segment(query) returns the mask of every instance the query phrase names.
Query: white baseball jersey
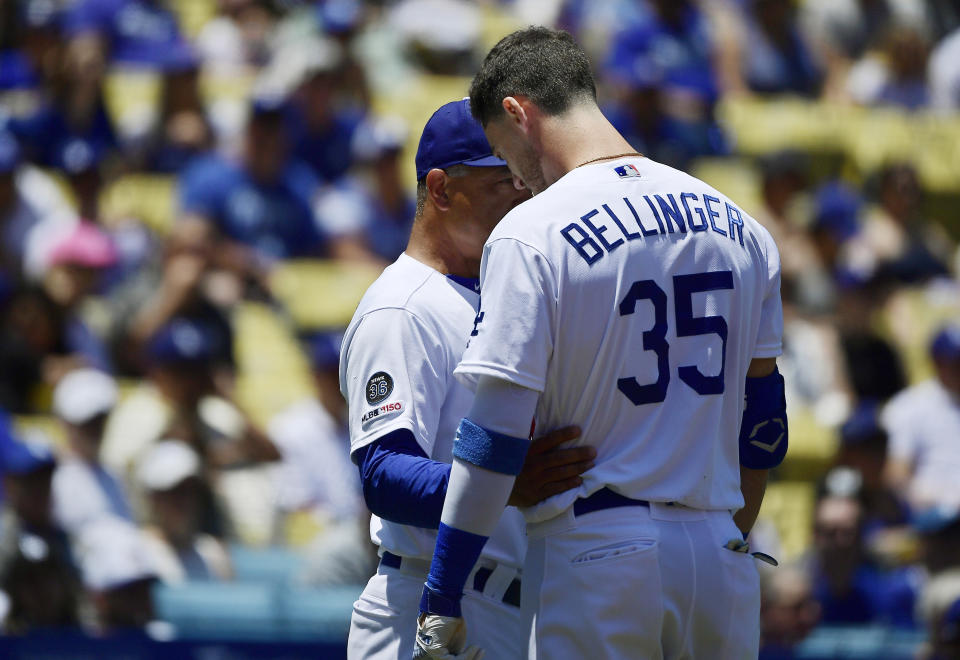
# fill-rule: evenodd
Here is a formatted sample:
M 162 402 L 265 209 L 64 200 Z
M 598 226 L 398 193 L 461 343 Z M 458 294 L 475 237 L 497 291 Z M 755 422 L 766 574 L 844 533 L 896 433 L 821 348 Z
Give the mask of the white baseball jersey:
M 568 508 L 575 499 L 607 486 L 625 496 L 652 501 L 678 502 L 693 508 L 734 510 L 744 506 L 739 486 L 739 434 L 747 368 L 752 358 L 778 356 L 781 351 L 782 319 L 779 254 L 767 230 L 718 191 L 680 171 L 638 156 L 575 168 L 534 198 L 513 209 L 493 231 L 485 247 L 481 269 L 482 301 L 471 340 L 455 373 L 468 384 L 486 374 L 541 392 L 536 414 L 537 429 L 545 431 L 576 423 L 584 430 L 578 441 L 597 447 L 596 467 L 586 473 L 581 487 L 556 496 L 524 512 L 530 522 L 546 520 Z
M 468 413 L 474 395 L 451 375 L 463 352 L 477 312 L 478 294 L 403 253 L 395 263 L 388 267 L 364 295 L 345 334 L 341 348 L 340 377 L 341 390 L 348 403 L 351 452 L 394 430 L 410 430 L 429 459 L 451 464 L 453 439 L 461 419 Z M 432 559 L 437 531 L 394 523 L 373 515 L 371 523 L 371 539 L 386 551 L 405 557 Z M 483 556 L 518 569 L 522 565 L 525 547 L 522 515 L 509 506 L 484 551 Z

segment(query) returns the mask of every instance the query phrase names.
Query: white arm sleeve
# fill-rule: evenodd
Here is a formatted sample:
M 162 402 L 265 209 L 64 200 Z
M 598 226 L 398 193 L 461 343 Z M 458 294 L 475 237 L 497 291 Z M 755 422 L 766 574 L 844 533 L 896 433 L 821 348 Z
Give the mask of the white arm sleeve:
M 441 519 L 443 523 L 451 527 L 486 537 L 491 535 L 507 503 L 516 477 L 485 469 L 458 459 L 454 459 Z M 479 381 L 477 393 L 468 418 L 476 424 L 486 429 L 525 440 L 528 436 L 539 395 L 536 391 L 521 387 L 490 376 L 482 376 Z

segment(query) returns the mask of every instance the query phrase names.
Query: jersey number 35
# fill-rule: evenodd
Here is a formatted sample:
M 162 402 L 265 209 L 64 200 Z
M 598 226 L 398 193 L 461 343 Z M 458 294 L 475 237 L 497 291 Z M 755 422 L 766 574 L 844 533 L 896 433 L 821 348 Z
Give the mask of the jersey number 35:
M 721 367 L 718 375 L 706 376 L 694 365 L 680 366 L 677 371 L 681 381 L 701 395 L 720 394 L 724 392 L 724 369 L 728 329 L 726 321 L 722 316 L 693 317 L 692 298 L 694 293 L 734 288 L 731 270 L 673 276 L 676 335 L 680 337 L 715 334 L 721 338 Z M 640 300 L 650 300 L 653 305 L 655 322 L 653 327 L 642 334 L 643 349 L 657 353 L 658 377 L 654 383 L 641 385 L 635 377 L 618 378 L 618 389 L 635 405 L 663 402 L 665 398 L 670 380 L 669 345 L 666 339 L 667 328 L 667 294 L 654 280 L 640 280 L 633 283 L 619 305 L 620 316 L 633 315 Z

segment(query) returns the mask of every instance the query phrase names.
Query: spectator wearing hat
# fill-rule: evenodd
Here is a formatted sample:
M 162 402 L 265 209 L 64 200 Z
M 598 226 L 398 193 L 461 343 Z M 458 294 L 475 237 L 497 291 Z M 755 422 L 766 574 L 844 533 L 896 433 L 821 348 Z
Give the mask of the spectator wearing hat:
M 148 380 L 120 404 L 111 418 L 104 439 L 102 454 L 104 463 L 120 473 L 131 474 L 140 457 L 155 443 L 164 438 L 174 438 L 189 444 L 200 457 L 205 477 L 217 499 L 216 504 L 210 502 L 203 530 L 219 537 L 235 532 L 245 538 L 267 539 L 272 521 L 272 485 L 264 466 L 281 458 L 276 447 L 233 400 L 228 385 L 216 368 L 217 337 L 202 323 L 192 319 L 176 318 L 159 330 L 147 345 Z
M 53 478 L 53 505 L 58 522 L 69 534 L 78 535 L 83 528 L 102 516 L 108 515 L 129 521 L 133 519 L 126 492 L 117 477 L 100 463 L 100 447 L 107 420 L 117 401 L 117 389 L 113 378 L 102 372 L 90 369 L 80 369 L 68 373 L 54 389 L 53 400 L 54 411 L 64 428 L 70 453 L 59 462 Z
M 910 387 L 891 399 L 883 410 L 881 421 L 889 436 L 890 448 L 885 473 L 889 487 L 902 495 L 914 512 L 940 507 L 960 507 L 960 488 L 956 479 L 960 471 L 960 392 L 960 324 L 953 322 L 941 328 L 935 335 L 930 345 L 930 354 L 936 374 L 934 378 Z
M 207 487 L 202 481 L 200 458 L 190 446 L 180 440 L 164 440 L 152 446 L 140 460 L 136 470 L 137 484 L 146 496 L 150 524 L 145 530 L 145 540 L 155 558 L 157 574 L 163 582 L 178 583 L 189 580 L 229 579 L 232 573 L 227 550 L 218 539 L 201 531 Z
M 230 396 L 217 373 L 215 357 L 223 350 L 217 344 L 219 336 L 200 320 L 177 317 L 159 329 L 145 346 L 148 381 L 122 403 L 118 407 L 108 426 L 103 448 L 103 460 L 113 468 L 126 473 L 131 470 L 140 454 L 163 437 L 175 437 L 193 446 L 207 466 L 214 468 L 237 467 L 245 464 L 277 460 L 279 456 L 271 442 L 257 430 L 234 404 L 228 400 Z
M 351 88 L 344 83 L 344 68 L 346 60 L 339 44 L 331 39 L 314 37 L 294 41 L 276 52 L 264 76 L 271 76 L 277 68 L 289 69 L 291 98 L 285 116 L 294 155 L 309 166 L 318 179 L 325 182 L 333 182 L 346 174 L 355 161 L 351 146 L 355 133 L 364 118 L 365 107 L 355 107 L 350 101 Z
M 698 156 L 722 155 L 728 152 L 727 141 L 713 114 L 719 91 L 714 61 L 715 40 L 709 17 L 696 3 L 686 1 L 668 2 L 664 0 L 650 3 L 646 16 L 618 30 L 604 62 L 604 78 L 613 88 L 615 101 L 604 108 L 604 112 L 634 148 L 652 158 L 676 167 L 683 167 Z
M 47 260 L 47 267 L 43 275 L 43 290 L 59 309 L 64 321 L 64 331 L 68 348 L 81 358 L 81 362 L 104 371 L 111 371 L 111 364 L 107 349 L 102 339 L 92 331 L 83 318 L 81 304 L 99 289 L 107 269 L 116 263 L 118 255 L 110 236 L 95 224 L 88 222 L 80 222 L 52 244 Z
M 839 446 L 834 465 L 851 469 L 857 478 L 857 492 L 863 508 L 863 532 L 865 541 L 871 548 L 876 540 L 882 542 L 879 536 L 888 530 L 902 528 L 908 521 L 908 513 L 897 495 L 888 486 L 884 479 L 884 469 L 888 453 L 888 440 L 886 432 L 880 424 L 880 407 L 875 401 L 862 401 L 839 429 Z
M 355 254 L 355 258 L 370 260 L 385 266 L 397 258 L 406 247 L 415 214 L 415 201 L 403 184 L 400 165 L 400 155 L 406 140 L 407 130 L 403 121 L 395 117 L 367 118 L 359 127 L 353 137 L 352 150 L 356 164 L 353 174 L 349 174 L 327 187 L 318 200 L 317 207 L 318 218 L 326 234 L 332 237 L 350 237 L 343 245 L 364 248 Z M 340 256 L 348 257 L 344 248 Z
M 29 534 L 43 541 L 49 554 L 58 562 L 70 566 L 74 565 L 73 556 L 67 535 L 58 525 L 53 515 L 51 485 L 57 461 L 47 439 L 38 433 L 32 434 L 21 440 L 14 436 L 7 420 L 0 421 L 0 465 L 3 475 L 3 486 L 5 498 L 0 515 L 0 574 L 4 573 L 5 569 L 20 551 L 20 541 L 23 536 Z
M 277 475 L 277 505 L 282 513 L 290 515 L 299 512 L 309 513 L 322 527 L 334 524 L 359 526 L 367 520 L 356 470 L 349 460 L 346 404 L 339 390 L 339 333 L 318 333 L 307 343 L 315 387 L 315 395 L 293 404 L 272 418 L 267 428 L 269 436 L 276 445 L 282 457 Z
M 127 631 L 144 630 L 155 618 L 152 587 L 158 577 L 154 557 L 137 528 L 125 521 L 105 516 L 86 528 L 77 541 L 84 586 L 95 613 L 95 632 L 102 635 Z
M 140 167 L 149 171 L 174 175 L 189 165 L 193 160 L 206 154 L 212 149 L 214 141 L 213 127 L 201 98 L 199 86 L 199 60 L 191 47 L 183 46 L 177 59 L 170 61 L 165 70 L 161 84 L 159 111 L 151 128 L 143 137 L 139 157 Z
M 282 99 L 258 99 L 253 102 L 241 159 L 236 163 L 214 156 L 199 159 L 182 172 L 179 180 L 180 198 L 180 215 L 171 238 L 176 249 L 202 255 L 207 267 L 228 274 L 237 281 L 239 294 L 256 293 L 263 295 L 269 288 L 266 279 L 267 270 L 278 259 L 325 256 L 328 247 L 318 227 L 313 206 L 319 183 L 306 164 L 290 157 L 290 144 L 285 126 Z

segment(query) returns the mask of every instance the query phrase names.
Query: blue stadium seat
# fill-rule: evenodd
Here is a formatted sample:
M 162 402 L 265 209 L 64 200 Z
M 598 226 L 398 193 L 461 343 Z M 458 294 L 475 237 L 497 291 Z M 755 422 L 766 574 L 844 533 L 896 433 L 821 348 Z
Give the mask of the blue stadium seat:
M 917 657 L 917 652 L 925 637 L 923 631 L 903 631 L 880 626 L 847 627 L 821 626 L 814 630 L 799 646 L 795 651 L 795 658 L 808 660 L 847 659 L 872 660 L 878 658 L 889 660 L 911 660 Z
M 348 633 L 353 604 L 363 589 L 363 585 L 317 588 L 290 587 L 282 590 L 280 594 L 280 611 L 285 627 L 285 638 L 289 640 L 316 639 L 332 640 L 337 639 L 345 639 Z
M 158 584 L 154 593 L 155 606 L 159 617 L 175 626 L 178 637 L 241 640 L 265 640 L 276 639 L 282 636 L 282 623 L 278 614 L 278 591 L 275 585 L 263 583 L 229 583 L 205 581 L 173 586 Z
M 302 557 L 288 549 L 279 547 L 261 548 L 252 548 L 239 545 L 231 545 L 229 551 L 236 582 L 253 582 L 277 584 L 286 584 L 291 583 L 302 568 Z

